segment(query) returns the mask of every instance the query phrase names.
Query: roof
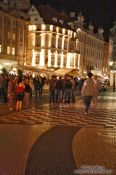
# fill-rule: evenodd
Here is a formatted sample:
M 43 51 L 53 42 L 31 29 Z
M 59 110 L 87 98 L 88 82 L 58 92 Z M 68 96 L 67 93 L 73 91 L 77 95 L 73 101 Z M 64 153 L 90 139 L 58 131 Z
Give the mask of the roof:
M 36 8 L 40 14 L 40 15 L 43 19 L 43 21 L 47 24 L 51 24 L 61 27 L 68 28 L 69 30 L 70 26 L 66 23 L 71 20 L 69 15 L 64 12 L 59 12 L 55 9 L 52 7 L 48 5 L 45 5 L 41 4 L 37 7 Z M 57 19 L 57 22 L 52 19 L 55 18 Z

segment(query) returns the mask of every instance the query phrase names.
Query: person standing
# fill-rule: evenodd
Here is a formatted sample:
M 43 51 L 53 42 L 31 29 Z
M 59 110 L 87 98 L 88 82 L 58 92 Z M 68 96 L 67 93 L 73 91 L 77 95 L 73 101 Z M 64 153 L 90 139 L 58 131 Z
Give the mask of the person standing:
M 90 71 L 88 74 L 88 79 L 84 81 L 83 87 L 82 88 L 81 95 L 83 98 L 84 103 L 85 107 L 85 115 L 89 114 L 88 113 L 89 108 L 91 103 L 92 98 L 94 94 L 94 82 L 92 78 L 93 75 Z
M 14 77 L 10 77 L 8 83 L 8 90 L 7 94 L 8 104 L 9 110 L 12 111 L 14 107 L 14 105 L 15 99 L 14 101 L 16 87 L 15 82 L 13 78 Z
M 19 77 L 19 78 L 16 85 L 16 110 L 21 110 L 22 108 L 22 103 L 24 96 L 24 91 L 25 87 L 22 81 L 22 77 Z
M 25 107 L 28 108 L 30 107 L 30 97 L 31 89 L 29 79 L 28 79 L 26 80 L 25 81 L 25 88 L 24 92 L 25 96 L 24 95 L 25 99 Z

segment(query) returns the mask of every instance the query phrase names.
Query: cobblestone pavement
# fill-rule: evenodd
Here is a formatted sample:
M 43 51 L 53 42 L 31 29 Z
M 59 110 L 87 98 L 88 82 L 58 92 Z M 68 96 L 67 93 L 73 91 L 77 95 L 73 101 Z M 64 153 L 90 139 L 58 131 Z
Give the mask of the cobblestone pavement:
M 24 110 L 20 112 L 7 115 L 1 115 L 0 118 L 0 175 L 66 175 L 74 175 L 73 170 L 79 169 L 82 165 L 94 166 L 98 165 L 103 166 L 108 170 L 112 170 L 112 174 L 115 175 L 116 173 L 116 130 L 116 100 L 100 100 L 96 108 L 91 108 L 88 116 L 84 116 L 84 109 L 83 104 L 81 100 L 77 100 L 77 103 L 63 104 L 46 104 L 40 107 L 37 106 L 27 110 Z M 104 169 L 105 175 L 107 174 Z

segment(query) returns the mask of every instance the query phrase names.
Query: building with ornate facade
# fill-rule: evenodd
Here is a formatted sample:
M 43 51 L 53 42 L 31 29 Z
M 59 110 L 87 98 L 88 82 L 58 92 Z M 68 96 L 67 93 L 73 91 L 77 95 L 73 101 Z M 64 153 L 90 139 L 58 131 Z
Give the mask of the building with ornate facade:
M 40 68 L 59 69 L 64 68 L 77 69 L 85 77 L 88 71 L 92 71 L 96 74 L 102 75 L 102 71 L 104 51 L 104 45 L 105 43 L 103 37 L 103 29 L 98 29 L 98 34 L 94 34 L 92 25 L 90 25 L 88 30 L 83 28 L 84 17 L 79 13 L 77 17 L 73 11 L 69 16 L 63 12 L 60 13 L 53 8 L 47 5 L 39 5 L 38 7 L 32 6 L 30 9 L 28 14 L 30 19 L 28 27 L 28 36 L 27 55 L 25 65 L 28 66 L 32 66 L 36 68 Z
M 21 7 L 17 5 L 18 1 L 9 1 L 1 1 L 0 4 L 0 44 L 0 68 L 5 67 L 7 67 L 10 71 L 11 69 L 11 68 L 16 66 L 18 63 L 23 64 L 24 61 L 26 57 L 26 35 L 27 37 L 26 30 L 26 20 L 23 19 L 27 16 L 23 16 L 24 13 L 22 12 L 21 14 Z M 20 9 L 20 11 L 17 10 Z
M 114 22 L 114 26 L 111 28 L 110 33 L 110 38 L 109 42 L 110 40 L 109 45 L 109 59 L 111 60 L 109 60 L 111 64 L 110 65 L 110 81 L 111 87 L 113 84 L 115 90 L 116 75 L 116 22 Z
M 0 2 L 1 11 L 0 12 L 0 21 L 1 25 L 0 32 L 0 63 L 3 59 L 10 63 L 15 61 L 20 67 L 26 68 L 30 70 L 34 69 L 37 71 L 44 69 L 44 72 L 48 70 L 54 71 L 58 69 L 75 69 L 79 71 L 82 76 L 86 76 L 88 71 L 93 71 L 94 74 L 102 75 L 103 69 L 103 63 L 105 44 L 103 37 L 103 29 L 98 29 L 98 33 L 95 35 L 93 31 L 94 27 L 90 24 L 88 29 L 84 29 L 84 17 L 80 14 L 76 14 L 73 12 L 67 14 L 63 12 L 59 12 L 53 8 L 48 5 L 40 5 L 36 7 L 32 5 L 27 14 L 27 10 L 30 6 L 29 0 L 22 1 L 20 0 L 5 0 Z

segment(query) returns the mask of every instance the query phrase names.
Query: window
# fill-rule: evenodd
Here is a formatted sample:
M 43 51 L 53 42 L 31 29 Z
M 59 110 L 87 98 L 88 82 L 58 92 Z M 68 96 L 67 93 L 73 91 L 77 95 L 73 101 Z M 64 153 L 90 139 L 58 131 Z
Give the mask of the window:
M 10 48 L 11 47 L 7 46 L 7 53 L 9 56 L 10 52 Z
M 15 49 L 16 48 L 12 47 L 12 55 L 15 55 Z

